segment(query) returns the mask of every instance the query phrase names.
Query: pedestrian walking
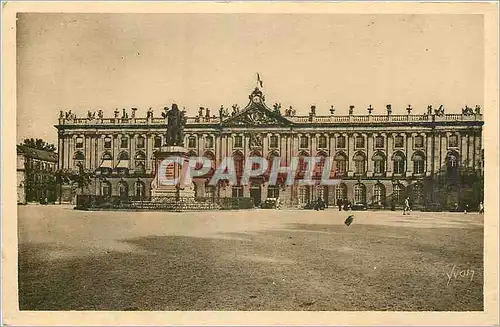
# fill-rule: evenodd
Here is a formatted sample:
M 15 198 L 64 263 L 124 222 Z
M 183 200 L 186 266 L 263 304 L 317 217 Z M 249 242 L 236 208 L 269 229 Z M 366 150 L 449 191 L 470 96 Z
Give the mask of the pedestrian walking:
M 479 214 L 483 214 L 484 212 L 484 207 L 483 202 L 480 202 L 479 207 Z
M 469 207 L 468 203 L 466 203 L 464 207 L 464 214 L 467 214 Z
M 409 197 L 407 197 L 404 202 L 403 215 L 407 215 L 406 214 L 410 215 L 411 207 L 410 209 L 409 201 Z
M 342 211 L 343 202 L 341 198 L 340 198 L 338 199 L 337 200 L 337 204 L 339 211 Z

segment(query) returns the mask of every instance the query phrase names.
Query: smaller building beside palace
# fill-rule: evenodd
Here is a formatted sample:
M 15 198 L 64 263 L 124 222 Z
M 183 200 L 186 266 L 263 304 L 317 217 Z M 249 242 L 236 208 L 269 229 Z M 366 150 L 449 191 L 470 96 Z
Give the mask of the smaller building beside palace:
M 46 200 L 50 202 L 56 201 L 57 196 L 56 192 L 57 188 L 55 177 L 55 173 L 58 166 L 58 154 L 56 153 L 37 149 L 22 145 L 17 145 L 17 202 L 21 204 L 32 202 L 42 202 Z

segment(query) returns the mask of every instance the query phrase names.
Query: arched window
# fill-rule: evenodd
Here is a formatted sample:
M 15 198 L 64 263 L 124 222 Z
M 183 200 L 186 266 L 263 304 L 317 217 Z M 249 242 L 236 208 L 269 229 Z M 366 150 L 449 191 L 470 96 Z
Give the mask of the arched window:
M 373 190 L 373 204 L 378 205 L 383 205 L 385 201 L 385 188 L 383 184 L 379 183 L 378 183 L 374 185 Z
M 101 184 L 101 195 L 105 197 L 108 197 L 112 195 L 111 188 L 111 183 L 107 181 L 102 181 Z
M 424 146 L 424 137 L 422 135 L 418 135 L 414 137 L 414 147 L 417 148 L 423 148 Z
M 141 198 L 145 196 L 145 186 L 144 182 L 140 181 L 137 181 L 135 184 L 135 196 Z
M 328 202 L 329 192 L 328 186 L 322 185 L 317 185 L 316 188 L 317 198 L 323 200 L 328 206 Z
M 413 164 L 413 173 L 416 174 L 423 174 L 425 170 L 425 159 L 422 153 L 418 152 L 415 152 L 412 158 Z
M 373 156 L 374 166 L 374 173 L 380 175 L 384 174 L 386 172 L 385 168 L 385 164 L 386 160 L 384 154 L 380 152 L 378 152 Z
M 447 154 L 446 161 L 447 173 L 450 175 L 454 175 L 458 172 L 459 160 L 458 154 L 457 154 L 454 152 L 450 152 Z
M 335 204 L 337 205 L 339 200 L 343 200 L 342 201 L 347 199 L 347 188 L 345 184 L 343 183 L 341 183 L 336 185 L 335 186 L 334 190 L 335 194 Z
M 395 136 L 394 141 L 394 147 L 397 148 L 403 148 L 404 146 L 404 140 L 403 136 L 397 135 L 399 136 Z
M 77 136 L 76 141 L 75 147 L 79 149 L 83 148 L 84 146 L 84 141 L 83 137 L 78 137 Z
M 412 190 L 411 194 L 412 198 L 412 203 L 415 205 L 419 205 L 423 204 L 424 196 L 424 188 L 422 183 L 415 183 L 417 184 L 413 184 L 411 190 Z
M 113 168 L 112 163 L 113 159 L 112 155 L 108 152 L 106 152 L 102 155 L 102 159 L 100 167 L 99 165 L 99 170 L 104 174 L 110 173 L 111 172 Z
M 399 184 L 395 184 L 393 187 L 393 200 L 398 204 L 402 204 L 406 196 L 405 188 L 403 185 Z
M 74 160 L 74 166 L 77 167 L 84 167 L 85 165 L 85 155 L 81 152 L 79 151 L 75 153 L 73 158 Z
M 206 151 L 204 154 L 205 159 L 209 160 L 211 164 L 211 168 L 208 173 L 203 176 L 209 177 L 212 176 L 215 171 L 216 167 L 216 164 L 215 157 L 214 153 L 210 151 Z
M 361 175 L 365 174 L 366 169 L 366 165 L 365 163 L 366 159 L 363 153 L 357 153 L 354 157 L 355 170 L 355 174 L 357 175 Z
M 129 160 L 129 154 L 126 152 L 121 152 L 119 155 L 119 159 L 120 161 L 123 160 Z
M 309 154 L 307 152 L 303 151 L 299 153 L 299 155 L 297 167 L 297 176 L 300 178 L 304 177 L 309 169 L 310 161 L 307 161 L 307 159 L 305 159 L 309 157 Z
M 346 156 L 342 153 L 338 153 L 334 158 L 334 164 L 336 175 L 341 176 L 345 175 L 347 170 L 347 160 Z
M 102 160 L 111 160 L 113 159 L 112 155 L 108 152 L 105 152 L 102 157 Z
M 116 167 L 117 170 L 122 173 L 126 172 L 129 168 L 129 154 L 126 152 L 124 151 L 120 153 L 118 159 L 119 159 L 117 164 Z
M 393 156 L 393 160 L 394 172 L 396 174 L 404 174 L 405 170 L 405 159 L 404 155 L 400 152 L 396 152 Z
M 270 173 L 271 169 L 279 169 L 279 168 L 281 165 L 281 160 L 279 161 L 277 161 L 276 167 L 272 166 L 274 165 L 274 160 L 278 160 L 274 158 L 280 158 L 280 154 L 278 152 L 274 151 L 268 154 L 268 170 Z
M 354 186 L 354 202 L 357 203 L 366 203 L 366 188 L 364 184 L 359 183 L 355 185 Z

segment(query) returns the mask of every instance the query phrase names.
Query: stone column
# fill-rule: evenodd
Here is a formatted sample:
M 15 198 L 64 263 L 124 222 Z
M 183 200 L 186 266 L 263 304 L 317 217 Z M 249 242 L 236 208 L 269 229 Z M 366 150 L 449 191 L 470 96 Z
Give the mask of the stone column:
M 348 149 L 347 153 L 348 159 L 347 157 L 348 169 L 348 176 L 353 176 L 354 174 L 354 163 L 353 159 L 354 151 L 354 138 L 353 134 L 347 134 L 347 147 Z
M 374 172 L 374 161 L 373 163 L 374 147 L 373 141 L 374 135 L 370 134 L 365 137 L 366 138 L 367 150 L 367 159 L 368 163 L 367 164 L 367 175 L 368 177 L 372 177 Z
M 468 135 L 468 157 L 469 161 L 468 162 L 468 166 L 469 168 L 473 168 L 474 166 L 475 157 L 474 144 L 474 135 L 472 134 L 470 135 Z
M 467 134 L 464 132 L 460 133 L 457 133 L 458 139 L 458 146 L 460 158 L 460 163 L 463 168 L 467 167 L 468 152 L 467 139 Z M 453 133 L 448 135 L 457 135 Z
M 441 134 L 438 132 L 436 132 L 434 138 L 434 150 L 433 155 L 434 167 L 435 173 L 439 172 L 441 168 L 441 163 L 440 165 L 441 159 Z
M 482 168 L 479 164 L 478 166 L 478 161 L 480 161 L 481 157 L 481 133 L 476 131 L 476 133 L 474 133 L 474 166 L 473 164 L 474 169 L 480 169 Z
M 269 139 L 270 133 L 263 133 L 263 146 L 262 155 L 265 159 L 267 156 L 267 154 L 269 150 Z
M 426 160 L 426 176 L 430 176 L 432 173 L 432 163 L 434 159 L 434 155 L 432 152 L 432 135 L 430 134 L 426 134 L 425 137 L 425 150 Z
M 58 149 L 59 153 L 58 160 L 58 168 L 60 169 L 64 168 L 64 154 L 65 156 L 64 149 L 64 145 L 65 147 L 63 135 L 59 133 L 58 136 Z
M 444 167 L 446 164 L 446 158 L 448 146 L 448 138 L 451 134 L 452 133 L 448 132 L 444 134 L 441 134 L 441 152 L 440 167 Z
M 384 137 L 386 138 L 387 142 L 387 156 L 386 161 L 387 159 L 386 166 L 387 176 L 390 177 L 393 175 L 393 166 L 392 157 L 394 150 L 394 133 L 384 133 Z
M 328 135 L 329 139 L 329 155 L 332 157 L 334 157 L 336 152 L 335 144 L 336 142 L 336 138 L 338 134 L 336 133 L 332 134 L 330 134 Z
M 130 157 L 129 164 L 129 169 L 133 170 L 137 167 L 135 167 L 135 162 L 134 157 L 135 159 L 136 145 L 137 139 L 139 135 L 135 133 L 134 133 L 130 135 L 129 140 L 129 150 L 130 148 L 129 157 Z
M 407 159 L 406 176 L 412 176 L 413 172 L 413 161 L 412 159 L 414 151 L 415 151 L 414 146 L 414 142 L 415 136 L 419 135 L 416 133 L 411 133 L 409 139 L 407 138 L 406 146 L 407 150 Z
M 154 139 L 156 135 L 152 134 L 147 134 L 145 141 L 146 143 L 146 173 L 150 174 L 153 170 L 153 147 Z
M 318 146 L 317 146 L 319 134 L 313 133 L 315 134 L 310 134 L 311 142 L 312 142 L 311 147 L 311 148 L 310 152 L 311 156 L 316 156 L 316 155 L 318 152 Z

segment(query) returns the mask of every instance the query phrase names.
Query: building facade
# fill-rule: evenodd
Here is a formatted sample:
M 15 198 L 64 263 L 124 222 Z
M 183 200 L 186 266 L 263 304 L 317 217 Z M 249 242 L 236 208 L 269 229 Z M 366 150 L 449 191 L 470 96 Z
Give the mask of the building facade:
M 382 114 L 374 114 L 371 106 L 366 109 L 366 114 L 354 114 L 355 106 L 350 106 L 348 115 L 336 115 L 333 106 L 327 115 L 317 115 L 315 106 L 311 106 L 309 115 L 299 116 L 292 107 L 282 111 L 280 103 L 268 108 L 262 90 L 255 88 L 243 110 L 234 104 L 231 111 L 221 107 L 216 114 L 201 106 L 197 116 L 187 118 L 183 146 L 188 149 L 190 156 L 204 156 L 213 160 L 217 166 L 224 157 L 233 156 L 237 175 L 241 176 L 244 160 L 250 156 L 263 156 L 271 162 L 274 157 L 280 157 L 282 166 L 289 166 L 293 157 L 321 157 L 332 161 L 332 174 L 341 179 L 339 185 L 301 185 L 299 181 L 292 185 L 269 185 L 267 175 L 250 179 L 249 185 L 230 185 L 223 183 L 213 187 L 207 183 L 213 170 L 205 176 L 195 178 L 193 184 L 197 197 L 252 197 L 257 204 L 269 197 L 278 197 L 286 207 L 300 207 L 312 200 L 322 198 L 331 206 L 341 199 L 374 207 L 385 207 L 401 204 L 407 195 L 415 207 L 436 203 L 447 205 L 460 201 L 464 188 L 472 188 L 471 180 L 465 180 L 463 174 L 472 175 L 480 179 L 483 173 L 482 142 L 482 115 L 479 107 L 462 109 L 462 113 L 446 114 L 442 106 L 434 110 L 430 105 L 425 113 L 414 114 L 410 105 L 406 115 L 393 115 L 391 106 L 387 105 Z M 85 191 L 97 195 L 119 195 L 123 197 L 141 197 L 149 195 L 154 174 L 154 154 L 164 144 L 166 131 L 166 114 L 156 118 L 152 109 L 148 109 L 146 117 L 136 117 L 136 107 L 131 112 L 115 110 L 113 118 L 104 118 L 103 111 L 89 112 L 87 118 L 78 118 L 70 112 L 60 113 L 58 129 L 59 169 L 75 169 L 80 164 L 95 173 L 92 185 Z M 314 174 L 315 179 L 319 177 L 323 160 Z M 474 199 L 465 201 L 476 201 L 483 196 L 473 192 Z M 299 179 L 303 174 L 299 169 Z
M 23 204 L 29 202 L 38 202 L 46 200 L 53 203 L 56 199 L 56 188 L 55 173 L 57 169 L 58 161 L 58 157 L 57 153 L 37 149 L 21 145 L 17 145 L 17 202 Z

